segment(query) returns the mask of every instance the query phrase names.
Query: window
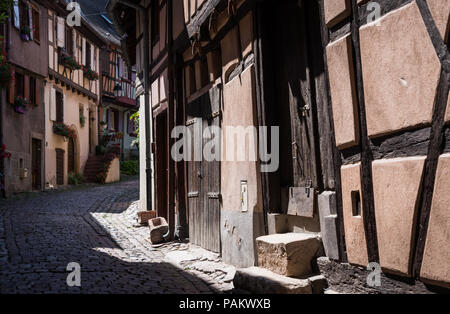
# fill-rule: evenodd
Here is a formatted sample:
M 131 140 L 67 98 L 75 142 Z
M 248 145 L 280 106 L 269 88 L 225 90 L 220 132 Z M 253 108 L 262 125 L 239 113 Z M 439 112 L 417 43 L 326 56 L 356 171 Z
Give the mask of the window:
M 40 41 L 40 15 L 38 10 L 36 10 L 33 6 L 32 11 L 32 18 L 33 28 L 32 33 L 33 31 L 33 37 L 35 41 L 39 43 Z
M 56 91 L 56 122 L 64 123 L 64 100 L 62 92 Z
M 151 15 L 151 35 L 152 45 L 156 44 L 159 40 L 160 26 L 160 19 L 159 21 L 160 16 L 160 12 L 159 1 L 154 1 L 152 2 Z
M 30 77 L 29 83 L 30 89 L 29 94 L 30 102 L 32 105 L 36 105 L 38 104 L 37 99 L 37 81 L 34 77 Z
M 91 59 L 91 46 L 87 41 L 86 43 L 85 60 L 86 60 L 85 64 L 87 68 L 91 68 L 92 70 Z
M 127 127 L 127 133 L 131 136 L 136 137 L 137 135 L 136 125 L 134 120 L 129 118 L 134 114 L 134 112 L 132 113 L 128 113 L 127 116 L 127 122 L 128 120 Z
M 15 80 L 16 84 L 15 95 L 18 96 L 25 97 L 25 88 L 24 75 L 20 73 L 16 72 L 15 75 Z
M 68 27 L 66 27 L 66 33 L 65 48 L 66 52 L 71 56 L 75 55 L 74 54 L 73 47 L 73 36 L 72 29 Z
M 20 25 L 21 31 L 24 27 L 28 26 L 28 27 L 30 26 L 29 23 L 30 22 L 29 17 L 29 12 L 27 4 L 23 1 L 19 1 L 19 11 Z
M 361 216 L 361 198 L 360 191 L 353 191 L 351 192 L 352 206 L 352 215 L 356 217 Z

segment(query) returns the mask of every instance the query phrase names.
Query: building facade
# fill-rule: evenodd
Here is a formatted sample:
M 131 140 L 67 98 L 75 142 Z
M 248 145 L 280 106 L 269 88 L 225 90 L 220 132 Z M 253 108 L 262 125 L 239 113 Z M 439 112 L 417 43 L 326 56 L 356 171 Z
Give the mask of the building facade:
M 44 118 L 44 99 L 45 81 L 48 74 L 47 33 L 47 10 L 37 1 L 18 1 L 13 4 L 9 18 L 0 28 L 3 39 L 2 52 L 6 56 L 2 65 L 8 64 L 9 82 L 5 82 L 1 95 L 1 142 L 4 146 L 2 150 L 2 183 L 6 196 L 17 193 L 43 189 L 45 169 L 44 162 L 45 139 Z M 4 152 L 10 157 L 4 158 Z M 36 58 L 41 62 L 35 62 Z M 6 72 L 1 74 L 7 76 Z
M 98 116 L 98 104 L 100 96 L 99 69 L 99 52 L 104 43 L 100 37 L 83 19 L 81 27 L 69 27 L 66 22 L 67 11 L 65 5 L 55 4 L 48 6 L 48 43 L 49 75 L 45 90 L 46 116 L 45 126 L 46 134 L 46 183 L 49 187 L 68 184 L 69 174 L 82 174 L 89 156 L 95 153 L 95 148 L 98 142 L 99 121 Z
M 444 244 L 448 241 L 449 204 L 447 179 L 449 95 L 448 42 L 450 2 L 437 0 L 364 1 L 359 0 L 275 1 L 187 1 L 131 1 L 111 0 L 108 7 L 126 46 L 129 62 L 137 67 L 138 82 L 142 82 L 141 121 L 145 126 L 141 143 L 142 169 L 141 205 L 143 209 L 155 209 L 158 215 L 168 219 L 173 237 L 184 231 L 192 243 L 222 254 L 224 261 L 240 267 L 257 265 L 256 237 L 266 234 L 294 233 L 321 235 L 324 254 L 329 260 L 321 269 L 331 280 L 345 276 L 344 264 L 350 263 L 348 273 L 377 262 L 390 284 L 379 291 L 389 292 L 390 287 L 408 282 L 399 289 L 422 289 L 426 285 L 449 288 L 450 278 L 447 260 L 450 252 Z M 218 141 L 210 152 L 220 158 L 175 161 L 170 154 L 178 138 L 172 135 L 173 126 L 184 126 L 202 139 L 190 147 L 192 155 L 212 148 L 207 143 Z M 267 154 L 241 160 L 234 153 L 247 152 L 256 147 L 258 153 L 265 149 Z M 228 127 L 241 127 L 248 132 L 227 134 Z M 211 126 L 222 127 L 216 134 L 208 133 Z M 267 127 L 266 133 L 260 131 L 260 127 Z

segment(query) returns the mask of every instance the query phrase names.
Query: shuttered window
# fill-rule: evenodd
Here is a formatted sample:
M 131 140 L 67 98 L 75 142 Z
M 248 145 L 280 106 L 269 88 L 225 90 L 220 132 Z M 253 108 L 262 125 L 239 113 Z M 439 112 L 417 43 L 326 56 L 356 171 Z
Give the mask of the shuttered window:
M 35 41 L 39 43 L 40 41 L 40 15 L 38 10 L 33 7 L 32 10 L 33 31 L 33 37 Z
M 56 122 L 64 122 L 64 101 L 63 94 L 60 92 L 56 91 Z

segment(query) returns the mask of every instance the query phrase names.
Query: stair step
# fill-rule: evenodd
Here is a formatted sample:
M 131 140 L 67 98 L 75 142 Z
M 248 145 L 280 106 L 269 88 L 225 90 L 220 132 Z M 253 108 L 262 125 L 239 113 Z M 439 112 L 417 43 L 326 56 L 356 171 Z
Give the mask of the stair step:
M 321 246 L 320 238 L 318 234 L 304 233 L 286 233 L 284 234 L 275 234 L 259 237 L 256 240 L 258 259 L 258 266 L 265 268 L 273 272 L 283 276 L 294 277 L 304 277 L 309 276 L 312 272 L 312 261 L 315 257 Z
M 246 290 L 252 293 L 259 294 L 313 294 L 313 289 L 311 281 L 307 279 L 299 279 L 283 276 L 275 273 L 267 269 L 259 267 L 248 267 L 250 268 L 237 269 L 233 282 L 234 288 L 239 289 Z

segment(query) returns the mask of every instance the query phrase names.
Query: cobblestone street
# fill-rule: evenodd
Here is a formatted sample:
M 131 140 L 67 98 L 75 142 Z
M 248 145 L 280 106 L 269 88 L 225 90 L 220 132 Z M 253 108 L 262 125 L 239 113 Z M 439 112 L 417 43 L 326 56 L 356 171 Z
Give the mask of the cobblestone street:
M 231 278 L 226 279 L 225 273 L 210 267 L 204 272 L 199 271 L 201 267 L 177 266 L 167 261 L 166 254 L 193 250 L 192 246 L 186 243 L 168 243 L 155 248 L 147 239 L 149 234 L 148 227 L 136 227 L 136 221 L 138 193 L 138 181 L 132 180 L 111 185 L 82 187 L 63 191 L 47 192 L 24 196 L 19 199 L 0 202 L 0 293 L 214 293 L 231 291 Z M 66 282 L 69 273 L 66 269 L 70 262 L 80 263 L 81 269 L 81 287 L 69 287 Z M 199 262 L 216 263 L 220 262 L 220 258 L 202 257 Z

